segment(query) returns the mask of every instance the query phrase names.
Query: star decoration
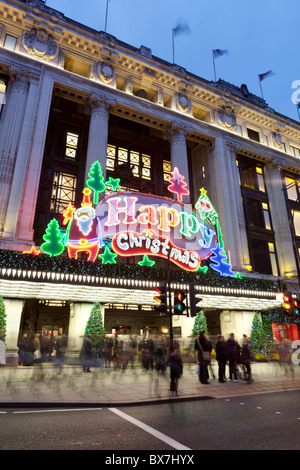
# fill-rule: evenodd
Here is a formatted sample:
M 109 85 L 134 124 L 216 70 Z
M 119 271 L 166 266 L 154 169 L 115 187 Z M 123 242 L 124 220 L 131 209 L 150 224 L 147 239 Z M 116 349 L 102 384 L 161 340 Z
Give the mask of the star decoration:
M 149 260 L 149 259 L 147 255 L 144 255 L 144 257 L 142 261 L 138 263 L 140 266 L 144 266 L 151 267 L 155 264 L 155 261 L 153 261 Z
M 153 234 L 151 230 L 150 229 L 146 229 L 148 230 L 144 230 L 146 231 L 144 232 L 146 237 L 148 238 L 152 238 Z
M 23 251 L 22 255 L 23 254 L 31 254 L 36 256 L 39 255 L 41 251 L 40 250 L 36 250 L 35 246 L 32 246 L 30 251 Z
M 204 267 L 199 266 L 198 271 L 203 272 L 205 274 L 207 272 L 208 268 L 208 266 L 202 266 Z
M 116 264 L 115 257 L 116 259 L 117 254 L 115 254 L 107 247 L 105 247 L 104 253 L 100 255 L 99 254 L 99 258 L 101 258 L 102 262 L 102 264 Z
M 64 218 L 63 223 L 63 225 L 66 225 L 73 217 L 74 211 L 76 210 L 70 202 L 67 209 L 63 214 Z
M 203 188 L 200 189 L 201 195 L 200 197 L 206 197 L 207 195 L 207 190 L 206 190 Z
M 110 177 L 108 181 L 104 184 L 106 184 L 106 186 L 110 186 L 112 189 L 112 191 L 116 191 L 116 189 L 121 189 L 120 184 L 120 178 L 113 179 L 115 178 Z

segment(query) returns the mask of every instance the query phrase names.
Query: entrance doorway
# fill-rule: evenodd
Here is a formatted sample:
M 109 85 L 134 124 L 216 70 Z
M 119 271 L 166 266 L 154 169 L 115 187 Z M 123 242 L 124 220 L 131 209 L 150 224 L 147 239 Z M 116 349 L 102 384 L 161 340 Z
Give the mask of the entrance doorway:
M 68 335 L 70 311 L 70 306 L 68 302 L 51 301 L 47 300 L 28 299 L 25 302 L 22 314 L 20 328 L 20 333 L 27 332 L 31 338 L 34 334 L 39 333 L 43 336 L 51 337 L 51 340 L 55 340 L 55 337 L 61 334 L 65 334 Z

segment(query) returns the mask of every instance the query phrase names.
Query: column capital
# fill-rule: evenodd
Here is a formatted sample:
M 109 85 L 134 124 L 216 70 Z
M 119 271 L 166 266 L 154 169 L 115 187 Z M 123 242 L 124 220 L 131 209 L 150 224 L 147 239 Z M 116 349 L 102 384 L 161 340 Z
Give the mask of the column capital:
M 88 99 L 88 103 L 91 109 L 99 108 L 104 109 L 108 111 L 114 107 L 115 105 L 116 107 L 116 101 L 107 97 L 104 95 L 96 93 L 92 93 Z
M 226 139 L 226 146 L 227 148 L 234 157 L 235 158 L 238 152 L 239 153 L 242 149 L 242 145 L 239 143 L 235 141 L 230 139 Z
M 29 84 L 31 79 L 34 78 L 34 74 L 28 69 L 15 66 L 11 66 L 9 69 L 9 73 L 11 78 L 13 82 L 21 82 L 25 84 Z
M 181 136 L 185 138 L 189 134 L 194 130 L 191 126 L 187 126 L 177 122 L 172 122 L 169 126 L 167 130 L 164 134 L 164 138 L 171 141 L 172 138 L 175 137 Z

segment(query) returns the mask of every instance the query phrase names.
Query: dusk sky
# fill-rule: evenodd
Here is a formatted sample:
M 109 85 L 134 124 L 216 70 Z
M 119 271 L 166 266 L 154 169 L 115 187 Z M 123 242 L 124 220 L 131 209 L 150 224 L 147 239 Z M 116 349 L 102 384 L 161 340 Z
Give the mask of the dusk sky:
M 299 88 L 298 100 L 300 101 L 299 19 L 300 15 L 300 0 L 219 0 L 212 1 L 206 0 L 108 0 L 107 31 L 121 41 L 138 48 L 143 45 L 151 49 L 154 56 L 173 63 L 172 38 L 172 29 L 181 23 L 189 26 L 189 32 L 178 34 L 175 38 L 175 63 L 183 67 L 189 72 L 208 80 L 214 80 L 212 49 L 228 50 L 228 54 L 215 59 L 217 77 L 238 86 L 246 84 L 250 92 L 261 96 L 258 75 L 271 70 L 275 72 L 261 82 L 264 98 L 270 107 L 279 113 L 299 121 L 296 105 L 292 101 L 292 96 Z M 107 0 L 46 0 L 47 5 L 61 12 L 67 17 L 99 31 L 104 31 Z M 297 88 L 292 88 L 292 83 L 298 80 Z

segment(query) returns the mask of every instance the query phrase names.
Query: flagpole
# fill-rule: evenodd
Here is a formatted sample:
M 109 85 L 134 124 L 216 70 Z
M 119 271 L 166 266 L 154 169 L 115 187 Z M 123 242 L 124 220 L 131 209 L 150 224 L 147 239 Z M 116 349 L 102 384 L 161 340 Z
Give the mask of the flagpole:
M 261 80 L 258 73 L 258 77 L 261 93 L 263 99 L 264 99 L 262 87 L 261 82 Z
M 216 72 L 215 61 L 215 57 L 213 49 L 212 51 L 213 62 L 214 74 L 215 82 L 217 81 L 216 78 Z
M 175 29 L 172 29 L 172 46 L 173 60 L 173 64 L 175 64 L 175 58 L 174 45 Z
M 107 32 L 107 22 L 108 10 L 108 6 L 109 0 L 107 0 L 106 6 L 106 10 L 105 23 L 105 27 L 104 31 Z

